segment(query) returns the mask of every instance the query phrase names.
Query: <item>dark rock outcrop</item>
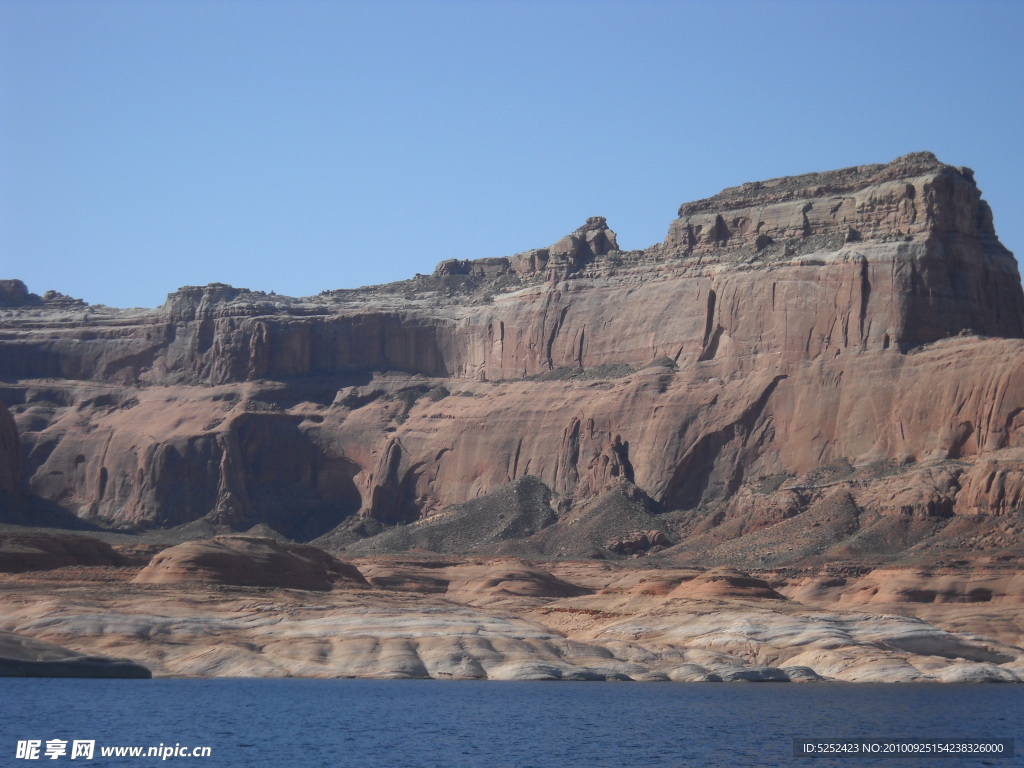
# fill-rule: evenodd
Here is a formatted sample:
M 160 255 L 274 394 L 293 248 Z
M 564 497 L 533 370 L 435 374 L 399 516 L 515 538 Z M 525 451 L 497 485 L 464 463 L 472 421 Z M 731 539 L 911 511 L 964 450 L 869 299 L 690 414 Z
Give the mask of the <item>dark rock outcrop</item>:
M 146 679 L 153 677 L 149 669 L 129 660 L 79 653 L 60 646 L 26 637 L 12 632 L 0 631 L 0 677 L 51 677 L 74 678 L 123 678 Z
M 23 281 L 15 279 L 4 279 L 0 281 L 0 307 L 18 307 L 36 305 L 41 303 L 40 298 L 34 294 L 30 294 L 27 287 Z
M 88 536 L 0 533 L 0 572 L 17 573 L 26 571 L 49 570 L 71 566 L 120 566 L 125 564 L 124 558 L 105 542 Z
M 551 507 L 551 491 L 533 476 L 524 476 L 482 497 L 449 507 L 442 512 L 408 525 L 399 526 L 351 547 L 351 551 L 364 553 L 415 550 L 424 550 L 441 553 L 461 553 L 491 551 L 505 542 L 527 539 L 556 521 L 557 517 Z
M 7 497 L 11 500 L 21 496 L 23 492 L 21 477 L 22 459 L 22 451 L 17 426 L 10 412 L 4 403 L 0 400 L 0 498 Z

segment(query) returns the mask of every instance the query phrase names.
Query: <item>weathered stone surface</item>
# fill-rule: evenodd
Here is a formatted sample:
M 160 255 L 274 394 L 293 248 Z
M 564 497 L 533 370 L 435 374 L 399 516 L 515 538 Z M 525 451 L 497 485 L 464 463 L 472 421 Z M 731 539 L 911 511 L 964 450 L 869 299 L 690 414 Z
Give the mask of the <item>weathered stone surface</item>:
M 1024 450 L 1018 449 L 998 452 L 975 463 L 962 479 L 962 490 L 957 494 L 955 511 L 960 514 L 1005 515 L 1015 510 L 1024 509 Z
M 388 552 L 412 550 L 427 550 L 440 553 L 466 553 L 491 549 L 502 542 L 520 540 L 531 536 L 557 520 L 551 505 L 551 491 L 533 476 L 523 476 L 480 498 L 452 506 L 441 512 L 408 525 L 400 526 L 347 548 L 353 552 Z
M 464 565 L 447 569 L 446 574 L 449 580 L 446 594 L 449 598 L 468 605 L 480 606 L 501 604 L 506 598 L 526 598 L 543 599 L 571 597 L 592 593 L 589 589 L 563 580 L 527 562 L 517 562 L 509 563 L 500 562 L 478 566 Z M 521 605 L 526 601 L 516 600 L 516 605 Z
M 891 605 L 901 603 L 948 604 L 1021 604 L 1024 600 L 1024 574 L 1017 571 L 966 573 L 961 571 L 937 570 L 877 569 L 859 577 L 813 577 L 790 585 L 783 590 L 791 598 L 810 604 L 830 604 L 834 603 Z
M 525 541 L 505 545 L 503 551 L 565 557 L 601 557 L 609 555 L 623 555 L 642 556 L 660 551 L 670 543 L 666 533 L 665 524 L 652 510 L 653 502 L 631 483 L 624 480 L 613 484 L 603 493 L 592 498 L 580 498 L 572 509 L 562 514 L 556 522 L 535 534 Z
M 158 584 L 131 581 L 136 568 L 74 568 L 0 575 L 5 598 L 0 604 L 0 628 L 37 641 L 67 645 L 91 654 L 127 654 L 145 663 L 159 676 L 269 676 L 540 680 L 641 680 L 786 682 L 831 679 L 851 681 L 1024 681 L 1020 580 L 1002 580 L 1002 640 L 979 632 L 996 624 L 968 620 L 959 609 L 978 610 L 978 604 L 901 602 L 903 616 L 889 604 L 859 604 L 844 593 L 815 592 L 812 604 L 777 598 L 758 575 L 691 569 L 640 569 L 594 561 L 542 563 L 507 559 L 359 560 L 376 587 L 339 583 L 332 591 L 298 592 L 294 589 L 189 581 Z M 1000 579 L 999 570 L 967 576 L 973 580 Z M 883 579 L 918 579 L 915 573 L 892 572 Z M 917 610 L 932 612 L 928 621 L 916 616 Z M 863 590 L 851 582 L 851 598 Z
M 79 653 L 60 646 L 26 637 L 10 632 L 0 631 L 0 677 L 56 677 L 79 678 L 124 678 L 147 679 L 153 676 L 146 667 L 126 659 Z
M 767 582 L 734 569 L 718 567 L 682 582 L 667 595 L 671 597 L 684 597 L 693 599 L 706 598 L 773 599 L 782 600 L 783 596 L 770 587 Z
M 28 289 L 23 281 L 15 279 L 4 279 L 0 281 L 0 307 L 18 307 L 40 303 L 39 297 L 29 293 Z
M 335 582 L 363 585 L 367 582 L 354 566 L 341 562 L 315 547 L 291 544 L 282 544 L 270 539 L 236 536 L 221 536 L 208 540 L 187 542 L 162 551 L 134 578 L 137 584 L 172 584 L 193 582 L 241 586 L 274 587 L 315 590 L 330 590 Z
M 0 546 L 0 630 L 97 654 L 131 654 L 162 675 L 604 680 L 800 681 L 1024 681 L 1021 565 L 1024 536 L 1024 296 L 1016 263 L 999 242 L 971 172 L 919 152 L 890 163 L 748 184 L 682 207 L 663 244 L 624 253 L 600 216 L 552 245 L 503 258 L 442 262 L 433 274 L 396 284 L 295 299 L 219 284 L 179 289 L 157 310 L 116 310 L 0 281 L 0 432 L 1 519 L 54 523 L 64 514 L 135 530 L 121 556 L 105 545 L 6 533 Z M 263 530 L 268 538 L 222 537 L 170 547 L 137 568 L 163 542 L 222 530 Z M 277 532 L 359 556 L 355 567 L 317 548 L 288 543 Z M 12 658 L 22 670 L 53 658 Z
M 347 524 L 335 541 L 352 543 L 355 516 L 379 524 L 410 523 L 432 530 L 505 485 L 531 476 L 551 492 L 554 520 L 540 520 L 516 550 L 503 532 L 465 546 L 510 554 L 700 557 L 745 568 L 807 557 L 859 557 L 878 548 L 889 558 L 947 527 L 957 542 L 976 539 L 988 547 L 1011 547 L 1024 489 L 1024 298 L 1016 263 L 995 237 L 991 215 L 969 173 L 921 152 L 889 163 L 745 185 L 682 207 L 663 244 L 625 253 L 600 217 L 551 246 L 502 259 L 442 264 L 434 274 L 387 286 L 294 299 L 218 284 L 180 289 L 159 310 L 80 309 L 49 303 L 0 308 L 0 390 L 17 423 L 29 493 L 95 522 L 140 528 L 177 525 L 202 518 L 242 530 L 263 522 L 295 538 L 310 539 Z M 814 471 L 851 466 L 851 479 L 814 480 Z M 635 519 L 612 532 L 609 513 L 630 507 Z M 590 538 L 573 535 L 569 520 L 595 519 Z M 624 487 L 635 488 L 640 501 L 604 503 Z M 2 456 L 0 478 L 17 462 L 8 447 Z M 395 549 L 425 544 L 394 533 Z M 1005 518 L 1006 531 L 990 530 L 994 517 Z

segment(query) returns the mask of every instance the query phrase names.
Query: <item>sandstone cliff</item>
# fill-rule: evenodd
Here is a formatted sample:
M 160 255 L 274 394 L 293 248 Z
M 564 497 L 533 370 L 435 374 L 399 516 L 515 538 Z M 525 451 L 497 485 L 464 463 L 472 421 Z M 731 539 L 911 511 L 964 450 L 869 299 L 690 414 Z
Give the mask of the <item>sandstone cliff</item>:
M 201 518 L 241 530 L 262 522 L 300 539 L 333 533 L 339 547 L 395 522 L 407 522 L 496 493 L 503 485 L 530 475 L 551 492 L 526 517 L 549 530 L 496 535 L 474 545 L 499 550 L 509 538 L 530 539 L 529 552 L 575 554 L 661 550 L 730 564 L 798 545 L 802 557 L 903 550 L 957 521 L 962 539 L 982 534 L 993 552 L 1015 547 L 1024 491 L 1024 299 L 1016 261 L 996 238 L 991 215 L 970 173 L 922 152 L 887 163 L 743 185 L 682 207 L 664 242 L 640 251 L 622 252 L 605 220 L 597 217 L 554 245 L 501 259 L 442 262 L 432 275 L 384 286 L 295 299 L 219 285 L 181 288 L 155 311 L 87 307 L 64 297 L 34 298 L 12 282 L 0 307 L 0 388 L 20 431 L 20 475 L 33 495 L 107 526 L 175 526 Z M 637 532 L 594 524 L 586 542 L 558 532 L 570 513 L 610 520 L 624 504 L 636 511 Z M 16 446 L 0 411 L 0 490 L 12 488 Z M 818 515 L 822 541 L 801 539 L 809 525 L 790 524 L 798 536 L 765 533 L 808 511 Z M 747 549 L 728 542 L 751 536 Z

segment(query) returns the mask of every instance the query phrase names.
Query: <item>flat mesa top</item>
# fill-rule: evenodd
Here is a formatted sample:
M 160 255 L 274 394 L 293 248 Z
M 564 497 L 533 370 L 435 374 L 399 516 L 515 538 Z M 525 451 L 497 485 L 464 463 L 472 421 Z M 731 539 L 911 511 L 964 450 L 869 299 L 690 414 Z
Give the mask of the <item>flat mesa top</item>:
M 916 152 L 898 158 L 886 164 L 874 164 L 855 166 L 831 171 L 810 173 L 745 183 L 735 187 L 730 187 L 711 197 L 682 204 L 679 210 L 679 216 L 723 208 L 742 207 L 758 203 L 775 202 L 797 198 L 824 197 L 843 193 L 890 181 L 952 171 L 973 181 L 973 172 L 967 168 L 951 166 L 943 163 L 931 152 Z

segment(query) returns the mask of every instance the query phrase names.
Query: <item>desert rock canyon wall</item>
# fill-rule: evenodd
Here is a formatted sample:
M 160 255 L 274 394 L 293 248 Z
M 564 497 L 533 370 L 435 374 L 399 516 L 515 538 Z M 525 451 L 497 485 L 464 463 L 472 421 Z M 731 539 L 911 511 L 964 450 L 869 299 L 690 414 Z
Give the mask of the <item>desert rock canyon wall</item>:
M 565 516 L 611 493 L 643 502 L 651 513 L 688 513 L 667 535 L 676 546 L 700 539 L 704 549 L 819 507 L 839 491 L 858 520 L 866 513 L 913 527 L 914 522 L 1018 515 L 1024 506 L 1024 298 L 1016 260 L 1000 243 L 970 170 L 944 165 L 927 152 L 878 165 L 751 183 L 681 207 L 663 242 L 639 251 L 622 251 L 603 218 L 594 218 L 552 246 L 502 258 L 442 262 L 433 273 L 398 283 L 296 299 L 220 285 L 181 288 L 156 310 L 115 310 L 51 294 L 36 297 L 16 281 L 4 281 L 0 296 L 0 483 L 3 499 L 23 498 L 23 518 L 44 503 L 106 527 L 164 528 L 202 519 L 241 530 L 263 522 L 293 538 L 310 539 L 359 520 L 383 524 L 421 520 L 530 475 L 550 489 L 552 510 Z

